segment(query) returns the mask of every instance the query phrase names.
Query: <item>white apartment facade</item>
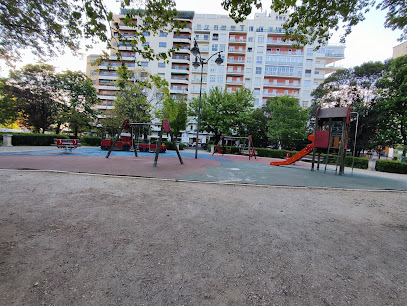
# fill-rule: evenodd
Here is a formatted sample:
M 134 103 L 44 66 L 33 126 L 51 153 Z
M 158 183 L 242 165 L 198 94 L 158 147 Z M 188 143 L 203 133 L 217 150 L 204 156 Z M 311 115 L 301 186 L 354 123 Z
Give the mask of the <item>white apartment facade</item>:
M 308 107 L 311 102 L 311 93 L 324 79 L 325 75 L 336 70 L 335 63 L 344 58 L 344 45 L 340 44 L 323 46 L 315 52 L 313 46 L 295 48 L 291 40 L 284 41 L 284 32 L 282 25 L 288 16 L 271 13 L 256 13 L 254 19 L 249 19 L 237 24 L 228 15 L 198 14 L 188 11 L 181 11 L 178 18 L 187 24 L 178 34 L 161 32 L 156 36 L 146 36 L 146 42 L 157 52 L 164 52 L 172 47 L 177 48 L 169 63 L 162 61 L 148 61 L 138 58 L 125 43 L 116 44 L 117 49 L 128 63 L 128 67 L 137 71 L 141 69 L 165 78 L 170 85 L 170 92 L 173 96 L 184 95 L 189 99 L 199 96 L 201 67 L 195 69 L 192 64 L 195 59 L 190 52 L 196 38 L 202 57 L 206 59 L 218 51 L 222 51 L 223 64 L 218 66 L 215 62 L 214 56 L 203 69 L 203 80 L 202 91 L 206 92 L 215 87 L 226 88 L 230 93 L 243 86 L 253 91 L 255 97 L 254 106 L 261 107 L 271 97 L 287 95 L 297 97 L 301 106 Z M 109 66 L 114 67 L 118 65 L 114 55 L 97 70 L 88 64 L 96 55 L 88 57 L 87 74 L 93 79 L 102 103 L 97 107 L 102 111 L 113 108 L 114 95 L 118 88 L 113 85 L 117 75 Z M 194 119 L 192 120 L 182 138 L 182 142 L 194 142 L 196 134 Z M 123 36 L 131 38 L 133 28 L 119 24 L 124 15 L 117 15 L 115 19 Z M 207 142 L 208 134 L 202 134 L 203 138 L 198 141 Z M 140 61 L 141 68 L 135 64 L 136 59 Z

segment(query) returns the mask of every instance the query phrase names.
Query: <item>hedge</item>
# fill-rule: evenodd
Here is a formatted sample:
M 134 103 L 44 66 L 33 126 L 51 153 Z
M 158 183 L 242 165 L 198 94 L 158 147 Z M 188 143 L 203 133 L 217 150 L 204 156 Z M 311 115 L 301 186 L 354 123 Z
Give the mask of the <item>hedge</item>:
M 54 143 L 54 139 L 57 138 L 63 138 L 67 140 L 68 136 L 59 134 L 44 134 L 24 133 L 1 133 L 1 138 L 3 134 L 11 134 L 13 135 L 12 140 L 12 145 L 15 146 L 48 146 Z
M 93 146 L 100 146 L 101 144 L 101 137 L 89 136 L 83 136 L 80 138 L 80 142 L 82 145 Z
M 375 168 L 377 171 L 394 173 L 407 174 L 407 163 L 403 162 L 388 160 L 376 160 L 376 166 Z

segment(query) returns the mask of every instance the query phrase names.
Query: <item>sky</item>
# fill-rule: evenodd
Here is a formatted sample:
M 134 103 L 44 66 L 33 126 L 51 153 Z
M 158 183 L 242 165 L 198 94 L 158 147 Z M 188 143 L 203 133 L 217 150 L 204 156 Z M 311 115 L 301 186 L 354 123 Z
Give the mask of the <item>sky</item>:
M 381 11 L 373 11 L 366 14 L 366 20 L 354 27 L 351 34 L 346 38 L 345 59 L 335 63 L 338 67 L 348 68 L 356 66 L 369 61 L 383 61 L 392 57 L 393 48 L 402 42 L 396 41 L 400 35 L 401 31 L 394 31 L 384 28 L 385 13 Z M 100 44 L 88 51 L 83 50 L 84 56 L 73 56 L 69 51 L 65 54 L 53 59 L 47 61 L 47 63 L 55 66 L 61 72 L 68 69 L 75 71 L 77 70 L 85 72 L 86 68 L 86 55 L 100 53 L 104 48 L 104 44 Z M 198 13 L 227 14 L 221 5 L 222 0 L 207 0 L 203 1 L 181 0 L 175 0 L 178 10 L 189 10 Z M 17 63 L 16 68 L 20 68 L 26 64 L 32 63 L 36 63 L 36 58 L 29 53 L 31 52 L 26 52 L 21 62 Z M 118 14 L 120 5 L 117 1 L 106 1 L 108 8 Z M 0 62 L 0 76 L 6 77 L 10 68 L 5 66 L 4 63 Z M 270 12 L 270 6 L 270 0 L 263 1 L 263 7 Z M 339 43 L 339 37 L 337 32 L 330 41 L 330 43 Z

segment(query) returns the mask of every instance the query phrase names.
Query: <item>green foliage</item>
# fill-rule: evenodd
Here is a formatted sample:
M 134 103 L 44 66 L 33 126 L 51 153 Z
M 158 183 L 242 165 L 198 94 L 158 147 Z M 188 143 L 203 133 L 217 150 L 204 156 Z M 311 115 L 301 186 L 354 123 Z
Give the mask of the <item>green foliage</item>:
M 260 148 L 256 148 L 257 153 L 258 151 L 258 156 L 263 157 L 276 158 L 285 159 L 286 154 L 289 153 L 291 157 L 297 153 L 297 151 L 281 150 L 272 149 Z
M 320 107 L 324 108 L 337 106 L 346 107 L 350 106 L 352 111 L 359 113 L 359 124 L 358 128 L 356 152 L 359 152 L 364 149 L 369 149 L 373 148 L 379 144 L 384 144 L 378 137 L 377 129 L 379 121 L 386 120 L 381 113 L 376 111 L 377 89 L 376 85 L 385 72 L 389 65 L 388 63 L 376 62 L 368 62 L 356 67 L 337 71 L 331 75 L 322 83 L 318 87 L 313 93 L 314 98 L 313 103 L 309 109 L 309 114 L 310 118 L 315 117 L 316 109 Z M 349 135 L 353 135 L 349 139 L 349 147 L 353 148 L 354 139 L 354 135 L 356 128 L 356 117 L 355 114 L 352 118 Z
M 15 146 L 48 146 L 54 143 L 54 138 L 59 138 L 68 139 L 68 136 L 64 135 L 56 134 L 44 134 L 24 133 L 10 133 L 13 135 L 12 140 L 12 145 Z
M 260 108 L 255 108 L 252 112 L 248 113 L 241 127 L 239 128 L 238 135 L 242 136 L 246 136 L 252 135 L 253 142 L 255 147 L 265 147 L 268 145 L 267 128 L 268 117 L 267 114 L 267 108 L 264 107 Z
M 22 122 L 27 127 L 32 127 L 35 132 L 44 132 L 53 124 L 61 106 L 63 103 L 63 99 L 55 89 L 56 80 L 54 73 L 54 66 L 43 64 L 37 65 L 27 65 L 19 70 L 10 71 L 10 79 L 8 80 L 4 89 L 9 93 L 9 95 L 16 99 Z
M 252 112 L 254 98 L 252 93 L 250 90 L 243 88 L 232 93 L 228 93 L 226 89 L 222 90 L 217 87 L 202 95 L 201 112 L 201 122 L 200 131 L 205 131 L 213 133 L 216 144 L 219 140 L 221 135 L 231 135 L 233 131 L 237 131 L 243 129 L 248 115 Z M 199 105 L 199 98 L 193 98 L 190 104 L 190 115 L 197 117 Z
M 6 83 L 6 79 L 0 79 L 0 125 L 5 125 L 10 124 L 16 120 L 18 115 L 17 103 L 10 93 L 5 90 Z
M 377 171 L 394 173 L 407 174 L 407 163 L 403 162 L 394 161 L 388 160 L 376 160 L 376 169 Z
M 100 146 L 101 142 L 101 137 L 89 136 L 83 136 L 81 137 L 80 138 L 80 142 L 82 145 L 93 146 Z
M 147 98 L 147 94 L 146 89 L 143 85 L 137 83 L 135 84 L 129 84 L 128 84 L 118 92 L 115 102 L 114 103 L 114 114 L 122 123 L 124 119 L 128 119 L 132 122 L 151 122 L 151 105 Z
M 297 99 L 287 96 L 282 97 L 271 98 L 267 101 L 269 114 L 269 120 L 267 124 L 268 128 L 267 134 L 270 140 L 278 143 L 285 148 L 289 147 L 293 147 L 300 141 L 307 137 L 307 119 L 308 121 L 307 111 L 300 106 Z
M 163 99 L 161 100 L 162 108 L 156 110 L 156 117 L 162 120 L 166 119 L 169 121 L 172 133 L 175 136 L 179 134 L 181 130 L 185 130 L 187 123 L 188 115 L 187 111 L 188 109 L 187 102 L 182 98 L 177 97 L 177 99 L 172 98 L 169 93 L 165 93 Z
M 108 48 L 112 48 L 111 42 L 112 32 L 118 32 L 113 21 L 110 28 L 106 25 L 113 20 L 113 13 L 107 9 L 106 4 L 101 0 L 69 1 L 71 0 L 51 1 L 28 0 L 24 1 L 11 0 L 1 1 L 0 20 L 0 58 L 5 60 L 9 65 L 21 58 L 21 51 L 28 48 L 32 50 L 35 55 L 43 56 L 54 56 L 58 53 L 62 53 L 66 47 L 76 53 L 80 48 L 80 44 L 83 39 L 92 39 L 92 44 L 100 41 L 106 43 Z M 143 32 L 157 33 L 161 28 L 170 31 L 175 28 L 179 28 L 183 26 L 182 22 L 175 20 L 177 12 L 174 8 L 176 3 L 172 0 L 154 0 L 144 1 L 120 0 L 122 8 L 131 6 L 136 8 L 121 12 L 125 15 L 124 24 L 135 28 L 134 35 L 137 41 L 144 39 Z M 138 44 L 129 44 L 135 52 L 146 58 L 167 58 L 168 54 L 162 52 L 155 54 L 150 47 L 138 47 Z M 139 17 L 143 18 L 146 22 L 137 24 L 133 21 Z
M 400 144 L 404 147 L 403 154 L 404 156 L 406 153 L 407 141 L 407 62 L 407 55 L 390 60 L 390 66 L 382 79 L 378 82 L 377 87 L 380 89 L 378 101 L 376 107 L 377 113 L 382 115 L 383 120 L 378 124 L 380 137 L 385 140 L 387 145 L 393 145 Z
M 174 144 L 170 141 L 163 141 L 163 142 L 166 146 L 168 150 L 175 150 Z M 179 145 L 179 150 L 183 150 L 185 146 L 181 143 L 177 144 Z
M 313 0 L 307 1 L 279 0 L 274 0 L 271 5 L 271 9 L 279 14 L 289 14 L 288 20 L 283 24 L 287 37 L 290 37 L 300 45 L 312 44 L 316 42 L 320 45 L 324 45 L 333 34 L 333 30 L 338 31 L 341 27 L 345 33 L 341 37 L 341 41 L 344 41 L 346 36 L 350 34 L 354 26 L 365 19 L 364 14 L 375 7 L 375 2 L 367 0 L 322 1 L 317 1 Z M 388 11 L 385 21 L 384 26 L 394 30 L 399 29 L 403 31 L 399 41 L 404 41 L 407 37 L 407 18 L 405 12 L 407 8 L 405 1 L 395 0 L 387 0 L 379 2 L 376 8 Z M 251 12 L 253 7 L 262 8 L 262 0 L 223 0 L 222 4 L 225 9 L 229 11 L 231 17 L 237 22 L 243 21 Z

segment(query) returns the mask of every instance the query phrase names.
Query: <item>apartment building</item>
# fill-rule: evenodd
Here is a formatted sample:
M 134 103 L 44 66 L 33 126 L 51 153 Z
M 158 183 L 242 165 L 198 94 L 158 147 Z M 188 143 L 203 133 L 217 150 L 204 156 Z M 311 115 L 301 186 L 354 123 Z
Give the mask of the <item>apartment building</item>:
M 215 87 L 226 87 L 227 91 L 232 92 L 243 86 L 252 90 L 255 97 L 254 106 L 261 107 L 271 97 L 289 95 L 298 98 L 301 106 L 308 107 L 311 102 L 311 92 L 324 80 L 325 75 L 336 70 L 335 63 L 344 58 L 344 45 L 340 44 L 324 46 L 314 52 L 314 46 L 295 47 L 293 41 L 284 39 L 284 32 L 282 25 L 288 16 L 264 12 L 255 14 L 254 19 L 249 19 L 237 24 L 228 15 L 206 14 L 196 14 L 190 11 L 181 11 L 177 17 L 185 23 L 185 27 L 177 33 L 160 32 L 158 36 L 149 36 L 145 33 L 146 42 L 157 52 L 164 52 L 172 47 L 177 49 L 168 63 L 161 61 L 147 61 L 139 58 L 131 50 L 127 42 L 112 42 L 117 49 L 112 51 L 110 60 L 98 67 L 98 72 L 94 67 L 89 65 L 96 55 L 89 56 L 87 74 L 93 79 L 102 103 L 98 107 L 102 112 L 112 108 L 117 88 L 114 84 L 117 75 L 114 69 L 118 64 L 115 52 L 119 51 L 130 69 L 135 70 L 135 77 L 142 77 L 144 71 L 161 76 L 167 80 L 170 85 L 170 92 L 172 96 L 183 95 L 188 99 L 199 96 L 201 67 L 195 69 L 192 64 L 195 59 L 190 51 L 196 39 L 202 58 L 208 58 L 216 52 L 222 51 L 223 64 L 218 66 L 213 57 L 203 69 L 203 93 Z M 121 22 L 125 15 L 117 15 L 114 19 L 124 37 L 131 39 L 134 28 L 126 26 Z M 195 125 L 192 119 L 187 130 L 183 135 L 183 141 L 193 142 Z M 203 135 L 203 142 L 207 141 L 207 135 Z M 135 64 L 140 60 L 140 66 Z

